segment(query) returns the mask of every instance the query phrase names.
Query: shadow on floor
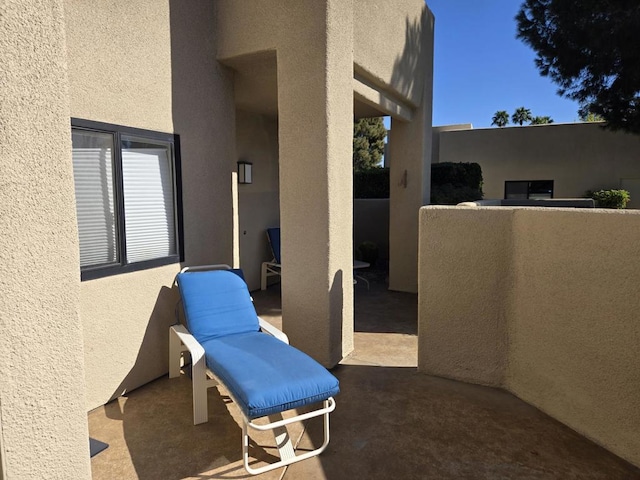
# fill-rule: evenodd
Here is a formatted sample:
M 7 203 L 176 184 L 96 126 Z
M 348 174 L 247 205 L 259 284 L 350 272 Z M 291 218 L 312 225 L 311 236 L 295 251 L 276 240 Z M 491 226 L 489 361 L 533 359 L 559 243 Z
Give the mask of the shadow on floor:
M 208 395 L 209 423 L 193 426 L 191 387 L 188 377 L 182 376 L 176 379 L 162 378 L 148 384 L 90 413 L 90 433 L 111 444 L 109 448 L 92 459 L 93 480 L 109 479 L 174 480 L 190 478 L 205 479 L 228 478 L 246 478 L 247 474 L 242 467 L 241 428 L 239 411 L 220 387 L 210 389 Z M 254 463 L 272 462 L 276 460 L 272 437 L 259 437 L 250 444 L 250 453 Z M 279 478 L 281 472 L 274 472 L 273 478 Z M 262 441 L 271 447 L 263 448 Z
M 284 479 L 316 478 L 337 479 L 365 478 L 370 479 L 594 479 L 639 479 L 640 471 L 529 405 L 504 391 L 437 378 L 418 373 L 415 368 L 394 368 L 342 365 L 334 371 L 341 381 L 341 392 L 337 399 L 337 408 L 332 416 L 331 433 L 332 439 L 327 451 L 316 459 L 290 466 Z M 317 424 L 311 424 L 302 445 L 308 447 L 321 441 L 321 430 Z
M 341 393 L 336 397 L 337 407 L 331 418 L 331 444 L 321 456 L 259 476 L 262 480 L 284 480 L 315 479 L 546 479 L 640 480 L 640 470 L 624 461 L 512 395 L 501 390 L 442 379 L 418 373 L 416 368 L 417 330 L 417 295 L 388 292 L 384 283 L 378 282 L 369 290 L 355 286 L 355 353 L 332 371 L 341 382 Z M 93 480 L 249 478 L 241 465 L 241 424 L 237 407 L 230 405 L 224 390 L 209 389 L 209 423 L 197 426 L 192 425 L 190 380 L 183 376 L 177 379 L 161 378 L 89 414 L 90 435 L 110 444 L 109 448 L 92 459 Z M 271 287 L 265 292 L 253 292 L 258 314 L 281 325 L 280 287 Z M 308 423 L 299 448 L 311 448 L 321 443 L 321 423 L 315 419 Z M 273 461 L 273 439 L 256 438 L 252 455 L 261 461 Z M 298 439 L 303 432 L 299 428 L 291 437 Z

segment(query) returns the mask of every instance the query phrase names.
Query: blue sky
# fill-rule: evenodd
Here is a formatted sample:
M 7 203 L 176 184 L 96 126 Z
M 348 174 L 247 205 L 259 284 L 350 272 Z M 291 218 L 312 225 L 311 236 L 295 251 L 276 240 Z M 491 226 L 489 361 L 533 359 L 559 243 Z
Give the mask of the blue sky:
M 550 116 L 557 123 L 578 121 L 578 104 L 556 95 L 557 87 L 546 77 L 541 76 L 534 64 L 535 52 L 515 37 L 516 29 L 515 16 L 521 4 L 522 0 L 426 0 L 435 17 L 434 92 L 433 125 L 442 125 L 458 123 L 472 123 L 475 128 L 491 127 L 491 118 L 497 110 L 506 110 L 511 114 L 517 107 L 524 106 L 530 109 L 534 116 Z

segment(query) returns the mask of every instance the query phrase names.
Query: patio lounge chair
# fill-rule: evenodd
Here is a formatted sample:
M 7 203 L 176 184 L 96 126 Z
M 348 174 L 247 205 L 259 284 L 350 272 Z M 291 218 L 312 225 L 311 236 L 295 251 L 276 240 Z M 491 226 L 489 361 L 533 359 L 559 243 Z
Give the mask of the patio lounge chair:
M 242 414 L 243 422 L 242 446 L 244 467 L 250 474 L 257 474 L 312 457 L 324 451 L 329 442 L 329 413 L 335 409 L 334 397 L 339 391 L 338 380 L 312 358 L 290 346 L 286 335 L 257 316 L 246 284 L 237 271 L 231 271 L 228 266 L 186 267 L 176 277 L 187 326 L 179 324 L 170 327 L 170 377 L 179 377 L 182 353 L 189 352 L 191 356 L 194 424 L 208 422 L 207 401 L 207 389 L 217 384 L 216 380 L 225 385 Z M 315 450 L 296 455 L 286 430 L 286 424 L 324 415 L 324 443 Z M 281 459 L 274 463 L 255 469 L 248 465 L 249 427 L 258 430 L 273 430 Z M 285 419 L 280 414 L 286 411 L 321 402 L 321 406 L 312 411 Z M 269 424 L 256 424 L 252 420 L 269 415 Z
M 269 262 L 263 262 L 261 268 L 261 290 L 266 290 L 268 285 L 268 278 L 274 276 L 280 276 L 282 268 L 281 263 L 281 235 L 279 227 L 267 228 L 267 235 L 269 243 L 273 256 L 273 260 Z M 362 261 L 354 260 L 354 284 L 357 283 L 356 279 L 362 280 L 367 286 L 367 291 L 370 288 L 369 281 L 363 277 L 355 274 L 356 269 L 366 268 L 370 266 L 370 264 Z
M 278 227 L 267 228 L 267 236 L 273 256 L 273 260 L 269 262 L 263 262 L 261 269 L 261 290 L 267 290 L 267 282 L 269 277 L 281 275 L 281 241 L 280 228 Z

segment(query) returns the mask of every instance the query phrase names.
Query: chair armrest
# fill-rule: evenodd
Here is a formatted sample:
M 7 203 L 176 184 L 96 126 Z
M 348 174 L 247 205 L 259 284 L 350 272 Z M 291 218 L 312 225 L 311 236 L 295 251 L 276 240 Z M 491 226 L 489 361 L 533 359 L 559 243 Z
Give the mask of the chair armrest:
M 205 353 L 204 348 L 200 345 L 192 334 L 187 330 L 185 326 L 178 324 L 170 327 L 170 330 L 179 340 L 190 353 L 192 358 L 192 362 L 195 363 L 204 357 Z
M 289 345 L 289 340 L 287 335 L 283 332 L 260 317 L 258 317 L 260 327 L 262 331 L 271 335 L 285 343 Z

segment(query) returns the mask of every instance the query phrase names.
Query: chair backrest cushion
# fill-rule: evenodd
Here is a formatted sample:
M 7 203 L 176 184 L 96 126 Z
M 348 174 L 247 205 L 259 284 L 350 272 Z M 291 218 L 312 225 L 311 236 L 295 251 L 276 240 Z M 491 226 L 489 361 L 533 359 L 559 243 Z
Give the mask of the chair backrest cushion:
M 234 272 L 227 270 L 213 270 L 215 271 L 186 272 L 178 274 L 177 281 L 182 299 L 188 329 L 200 343 L 210 339 L 241 333 L 254 332 L 259 330 L 259 322 L 246 283 Z
M 273 254 L 277 264 L 281 264 L 281 235 L 279 227 L 267 228 L 267 233 L 272 251 Z

